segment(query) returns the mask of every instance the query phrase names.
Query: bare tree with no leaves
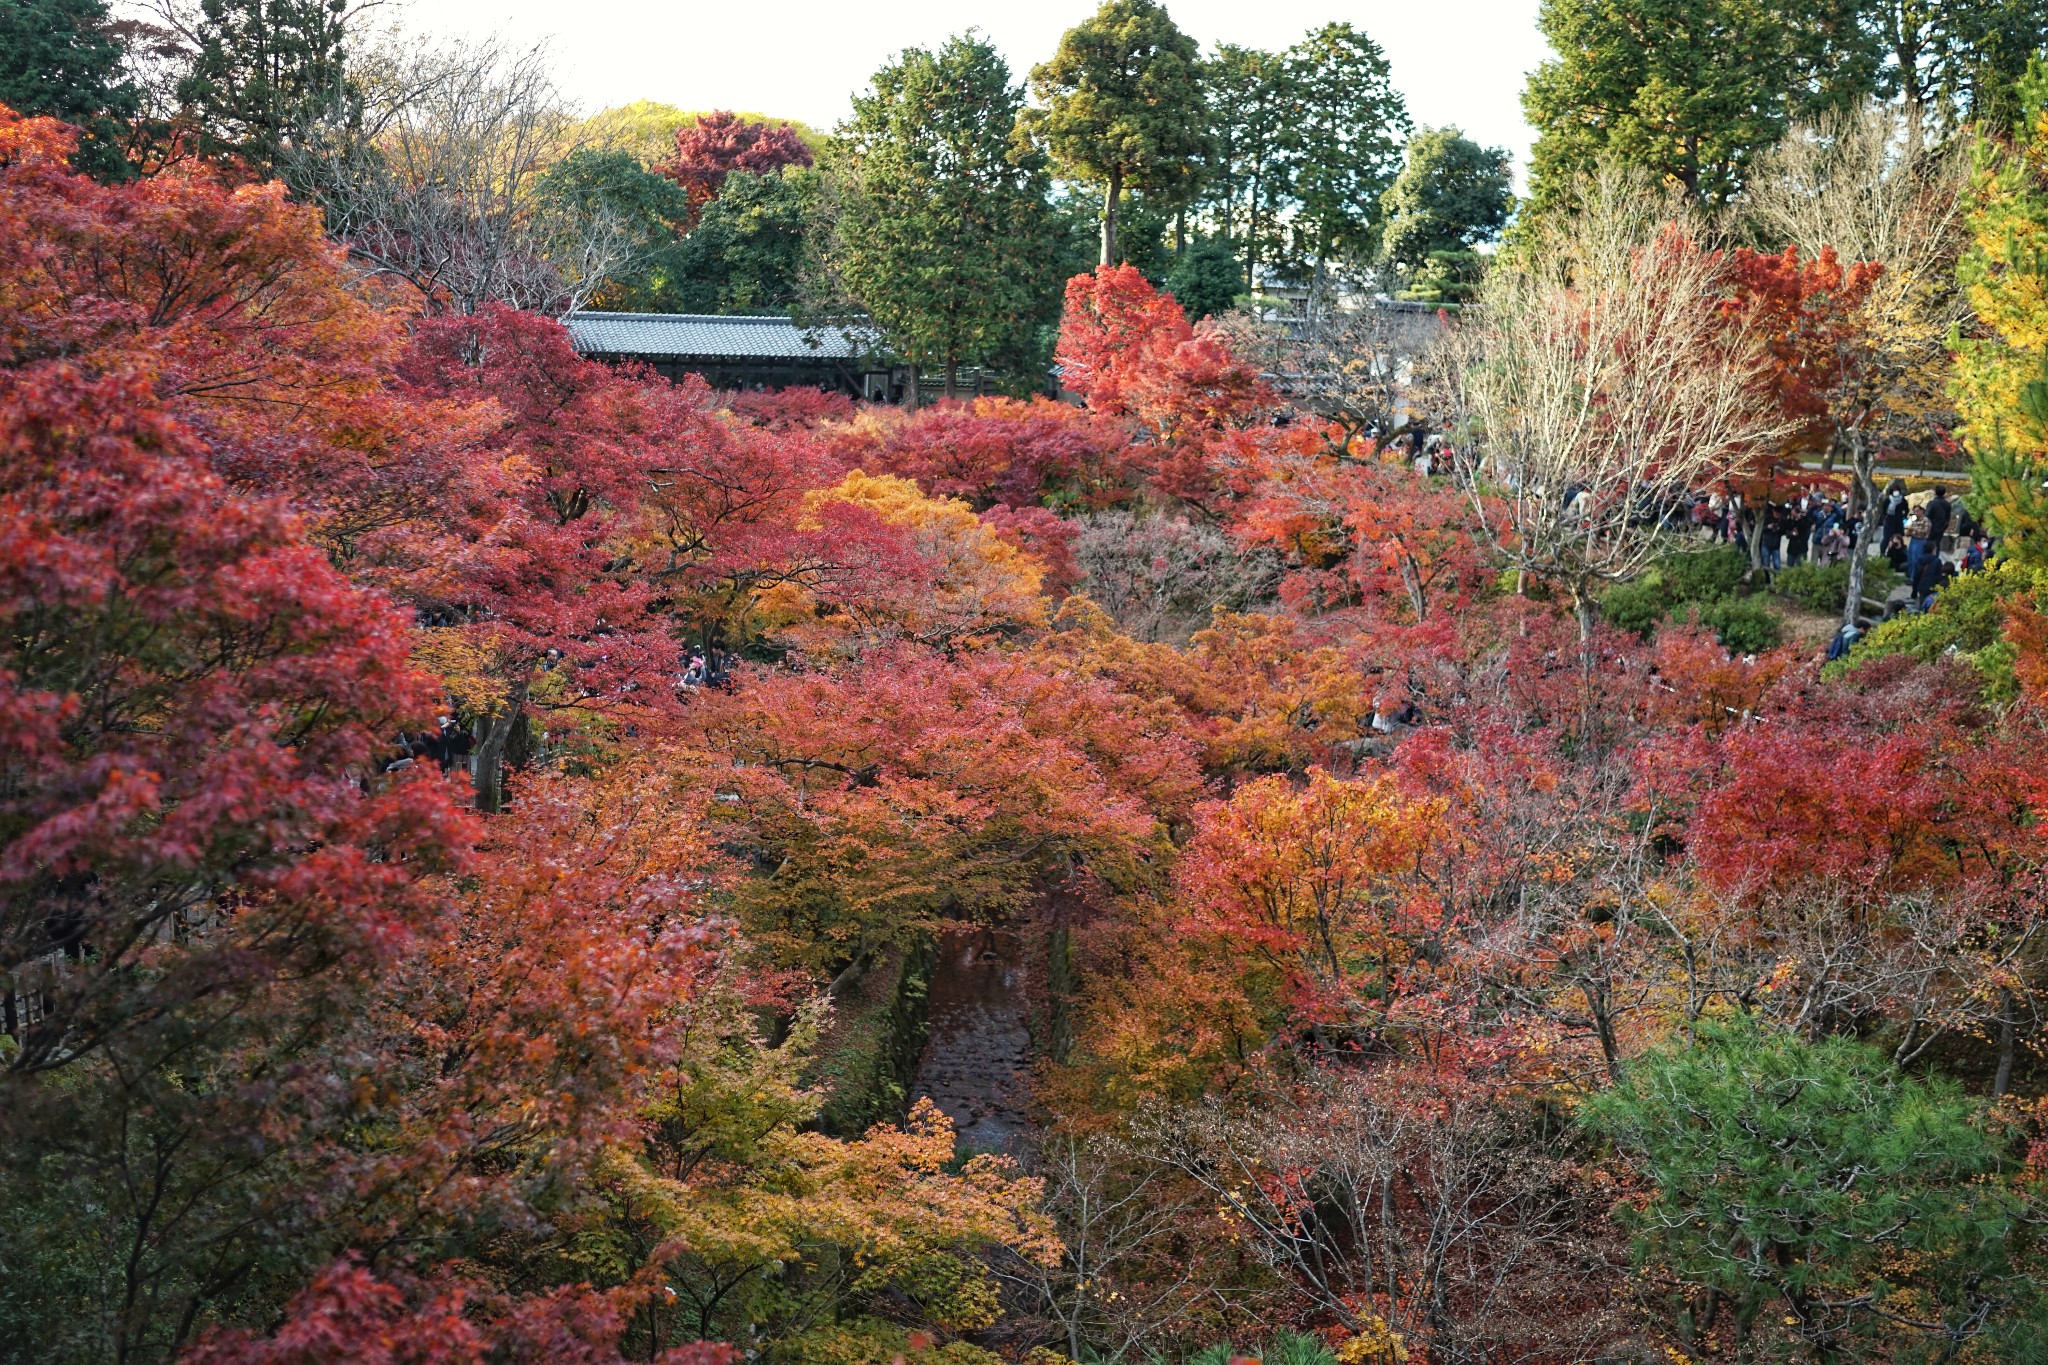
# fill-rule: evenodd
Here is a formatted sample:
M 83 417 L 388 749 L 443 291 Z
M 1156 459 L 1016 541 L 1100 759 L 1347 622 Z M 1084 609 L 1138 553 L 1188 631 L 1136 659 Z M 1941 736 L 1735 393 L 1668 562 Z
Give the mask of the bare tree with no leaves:
M 1617 171 L 1583 183 L 1573 209 L 1542 225 L 1523 257 L 1491 271 L 1479 303 L 1451 339 L 1445 372 L 1467 444 L 1457 465 L 1484 532 L 1518 572 L 1550 582 L 1569 598 L 1578 620 L 1583 671 L 1589 683 L 1594 669 L 1593 631 L 1599 590 L 1640 575 L 1663 546 L 1659 517 L 1648 509 L 1664 497 L 1706 486 L 1785 433 L 1785 420 L 1759 392 L 1765 357 L 1759 340 L 1727 322 L 1717 306 L 1726 293 L 1723 259 L 1698 245 L 1699 230 L 1678 205 Z
M 1856 505 L 1868 513 L 1876 507 L 1876 468 L 1882 447 L 1924 438 L 1934 426 L 1953 423 L 1946 391 L 1948 337 L 1971 313 L 1954 271 L 1967 237 L 1964 201 L 1970 167 L 1965 139 L 1934 145 L 1924 139 L 1912 111 L 1871 103 L 1794 131 L 1756 164 L 1741 211 L 1753 235 L 1771 246 L 1797 245 L 1809 258 L 1830 247 L 1843 263 L 1870 262 L 1882 267 L 1843 342 L 1838 381 L 1827 395 L 1832 436 L 1829 458 L 1846 460 L 1853 474 Z M 1842 623 L 1852 627 L 1858 618 L 1866 567 L 1880 526 L 1877 516 L 1864 515 L 1852 553 Z
M 553 83 L 541 48 L 513 52 L 488 43 L 478 47 L 385 52 L 358 64 L 355 75 L 359 106 L 324 144 L 310 147 L 285 172 L 296 188 L 323 204 L 331 232 L 370 274 L 411 285 L 430 312 L 471 313 L 491 301 L 560 315 L 578 308 L 632 257 L 633 245 L 623 224 L 601 207 L 581 210 L 541 193 L 546 170 L 576 146 L 576 122 Z
M 1029 1310 L 1060 1336 L 1069 1358 L 1118 1365 L 1126 1360 L 1157 1358 L 1159 1343 L 1185 1330 L 1203 1307 L 1220 1309 L 1226 1296 L 1205 1258 L 1189 1255 L 1181 1234 L 1189 1223 L 1211 1214 L 1211 1202 L 1206 1189 L 1107 1140 L 1059 1137 L 1044 1143 L 1033 1166 L 1045 1185 L 1044 1208 L 1058 1220 L 1063 1257 L 1050 1267 L 1013 1254 L 998 1263 L 998 1272 L 1025 1296 Z
M 1235 349 L 1261 367 L 1284 397 L 1335 426 L 1347 454 L 1360 439 L 1370 436 L 1382 447 L 1422 425 L 1411 405 L 1411 369 L 1434 347 L 1444 328 L 1437 310 L 1373 301 L 1342 307 L 1332 298 L 1315 298 L 1300 318 L 1267 320 L 1242 311 L 1227 316 L 1219 325 Z

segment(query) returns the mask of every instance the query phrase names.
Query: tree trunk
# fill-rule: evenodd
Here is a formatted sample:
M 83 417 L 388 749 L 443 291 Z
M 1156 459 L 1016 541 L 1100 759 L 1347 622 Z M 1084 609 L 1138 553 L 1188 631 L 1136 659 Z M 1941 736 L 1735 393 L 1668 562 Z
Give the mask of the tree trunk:
M 1257 206 L 1258 182 L 1255 177 L 1252 182 L 1251 195 L 1247 209 L 1247 222 L 1245 268 L 1245 288 L 1248 294 L 1256 290 L 1256 271 L 1258 247 L 1258 211 Z
M 1999 1059 L 1992 1092 L 1993 1099 L 2001 1098 L 2009 1092 L 2015 1057 L 2016 1030 L 2014 1014 L 2014 998 L 2011 989 L 2002 989 L 2000 993 L 2001 1012 L 2000 1025 Z
M 524 709 L 525 685 L 520 683 L 508 696 L 504 709 L 489 717 L 474 757 L 473 776 L 477 808 L 488 813 L 501 811 L 504 804 L 504 760 L 515 726 L 525 723 Z
M 1579 985 L 1602 1052 L 1603 1061 L 1611 1082 L 1618 1085 L 1622 1078 L 1618 1041 L 1612 1010 L 1611 984 L 1603 979 L 1597 983 L 1582 976 Z
M 1100 266 L 1108 267 L 1118 263 L 1117 217 L 1123 181 L 1121 168 L 1112 168 L 1105 194 L 1102 224 Z
M 1871 537 L 1880 528 L 1879 507 L 1875 495 L 1874 452 L 1867 447 L 1860 432 L 1852 433 L 1852 460 L 1853 464 L 1852 511 L 1860 504 L 1861 515 L 1851 549 L 1841 627 L 1848 628 L 1857 626 L 1866 575 Z
M 957 358 L 954 354 L 949 353 L 946 360 L 944 374 L 944 397 L 949 400 L 956 397 L 958 363 Z
M 1175 256 L 1177 261 L 1185 252 L 1187 243 L 1186 210 L 1185 205 L 1176 210 L 1175 225 Z
M 1581 699 L 1580 736 L 1590 742 L 1593 721 L 1597 657 L 1594 640 L 1594 630 L 1597 606 L 1584 584 L 1575 584 L 1571 590 L 1580 639 Z
M 913 363 L 908 366 L 903 405 L 913 413 L 918 409 L 920 402 L 918 367 Z

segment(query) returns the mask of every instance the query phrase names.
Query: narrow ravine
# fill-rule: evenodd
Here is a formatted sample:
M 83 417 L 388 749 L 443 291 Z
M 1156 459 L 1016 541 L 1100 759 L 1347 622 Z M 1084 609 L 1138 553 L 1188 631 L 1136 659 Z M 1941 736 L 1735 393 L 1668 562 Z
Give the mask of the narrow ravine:
M 1030 1045 L 1023 988 L 1022 943 L 1017 935 L 992 928 L 963 926 L 941 935 L 928 998 L 930 1029 L 913 1090 L 913 1098 L 929 1097 L 954 1121 L 961 1150 L 1022 1154 L 1030 1131 L 1027 1117 Z

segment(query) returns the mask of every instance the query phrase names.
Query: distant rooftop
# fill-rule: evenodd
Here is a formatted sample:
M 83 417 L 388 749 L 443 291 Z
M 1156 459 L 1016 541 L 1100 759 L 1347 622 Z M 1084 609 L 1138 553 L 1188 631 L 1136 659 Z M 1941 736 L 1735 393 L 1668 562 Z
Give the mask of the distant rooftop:
M 828 324 L 806 327 L 785 316 L 742 316 L 603 312 L 577 312 L 563 319 L 576 349 L 583 354 L 628 356 L 652 359 L 738 360 L 779 359 L 852 360 L 879 350 L 880 337 L 871 327 Z

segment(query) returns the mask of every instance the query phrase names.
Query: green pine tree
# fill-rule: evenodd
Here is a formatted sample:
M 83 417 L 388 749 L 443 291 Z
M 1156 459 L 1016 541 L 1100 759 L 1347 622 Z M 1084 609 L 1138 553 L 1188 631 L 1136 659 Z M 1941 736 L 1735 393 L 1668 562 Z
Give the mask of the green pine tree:
M 1453 268 L 1446 279 L 1466 272 L 1465 257 L 1478 258 L 1472 247 L 1497 238 L 1513 207 L 1508 152 L 1498 148 L 1482 148 L 1451 127 L 1420 130 L 1408 144 L 1406 166 L 1381 201 L 1387 222 L 1382 243 L 1382 260 L 1403 277 L 1413 278 L 1434 262 Z
M 951 39 L 935 51 L 911 48 L 878 73 L 830 144 L 826 164 L 841 188 L 838 218 L 829 257 L 847 293 L 873 317 L 897 351 L 918 366 L 942 371 L 950 397 L 962 366 L 1029 367 L 1029 352 L 1058 306 L 1056 223 L 1046 200 L 1048 184 L 1043 158 L 1031 147 L 1013 148 L 1008 136 L 1023 104 L 1023 92 L 990 42 L 973 33 Z
M 264 174 L 277 172 L 286 155 L 320 119 L 347 105 L 345 38 L 348 0 L 202 0 L 198 56 L 178 92 L 202 118 L 202 150 L 211 155 L 235 154 Z
M 83 134 L 74 162 L 80 170 L 103 180 L 124 178 L 131 172 L 123 149 L 128 123 L 140 110 L 139 92 L 122 75 L 123 51 L 109 30 L 110 16 L 104 0 L 0 0 L 0 102 L 24 115 L 53 117 L 78 126 Z
M 1199 169 L 1212 149 L 1198 48 L 1155 0 L 1108 0 L 1096 14 L 1064 35 L 1054 58 L 1033 70 L 1030 83 L 1041 107 L 1022 112 L 1019 131 L 1042 145 L 1065 178 L 1099 187 L 1103 198 L 1101 264 L 1119 262 L 1118 217 L 1125 191 L 1144 191 L 1157 207 L 1190 203 L 1200 187 Z
M 1695 1046 L 1678 1042 L 1636 1060 L 1619 1086 L 1587 1100 L 1580 1117 L 1632 1157 L 1647 1186 L 1647 1201 L 1619 1210 L 1637 1234 L 1638 1253 L 1683 1283 L 1717 1295 L 1753 1338 L 1783 1336 L 1815 1360 L 1863 1358 L 1855 1349 L 1912 1329 L 1925 1333 L 1930 1346 L 2026 1332 L 2038 1349 L 2039 1292 L 2025 1274 L 2035 1212 L 2001 1176 L 2008 1157 L 1987 1116 L 1950 1081 L 1910 1079 L 1875 1048 L 1845 1037 L 1813 1042 L 1742 1020 L 1702 1026 Z

